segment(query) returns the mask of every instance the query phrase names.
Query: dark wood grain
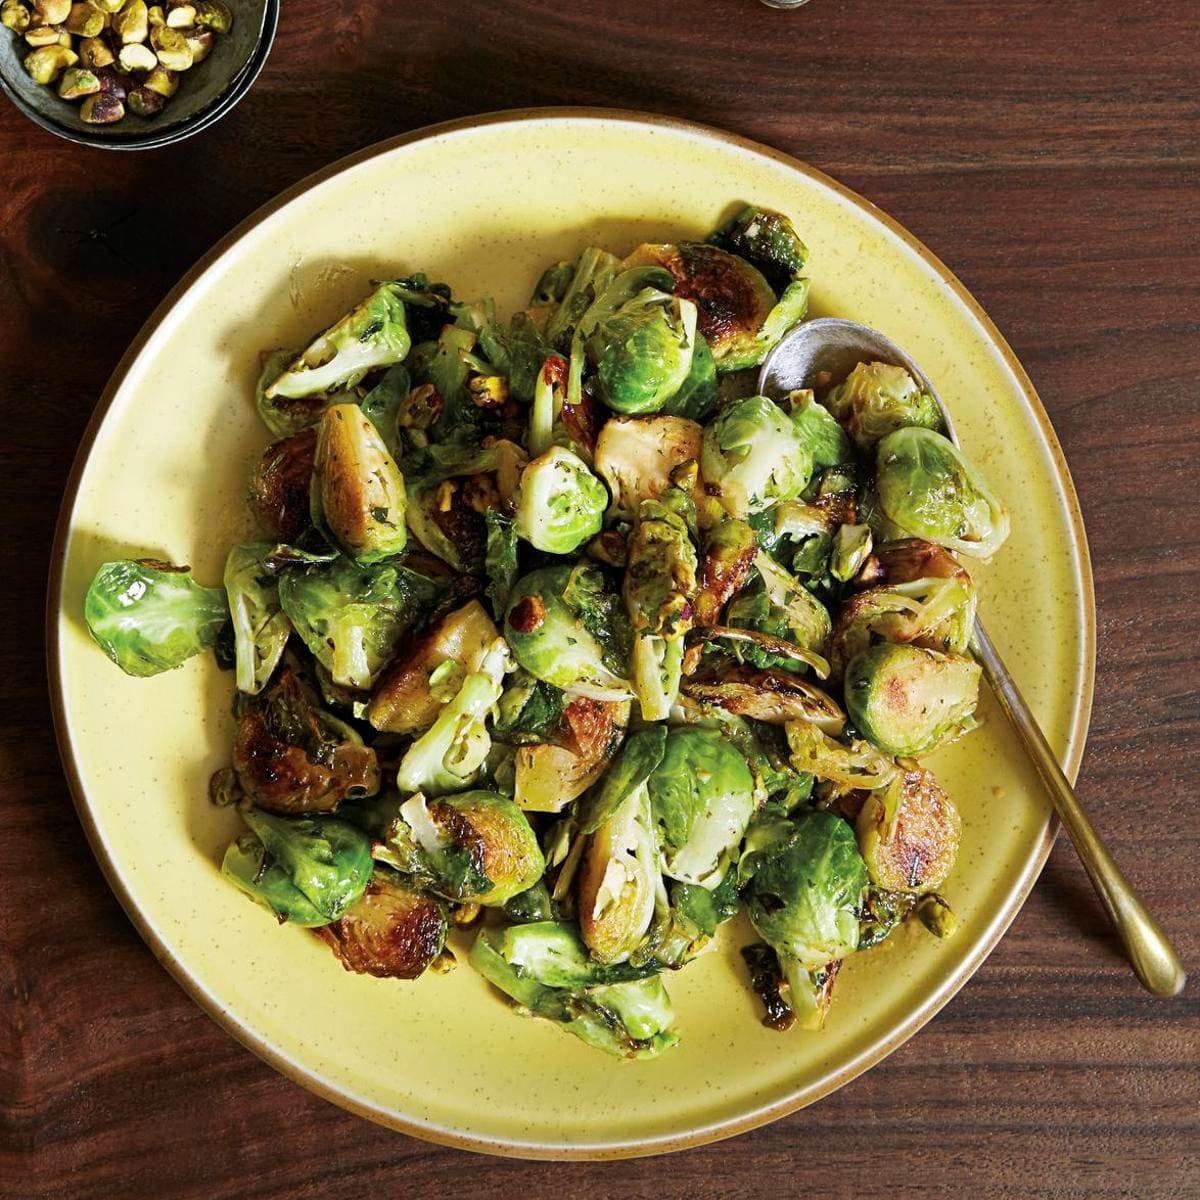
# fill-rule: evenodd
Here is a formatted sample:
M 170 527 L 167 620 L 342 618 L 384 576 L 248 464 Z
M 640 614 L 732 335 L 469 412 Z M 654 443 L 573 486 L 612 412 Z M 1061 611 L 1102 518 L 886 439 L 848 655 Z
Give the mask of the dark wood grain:
M 1142 994 L 1124 966 L 1070 846 L 1060 843 L 1024 912 L 973 981 L 924 1032 L 870 1073 L 815 1107 L 732 1142 L 665 1159 L 602 1165 L 542 1165 L 478 1158 L 416 1142 L 349 1116 L 273 1073 L 204 1017 L 155 962 L 110 895 L 79 830 L 53 745 L 42 660 L 42 606 L 53 520 L 78 436 L 120 352 L 173 282 L 219 236 L 275 192 L 344 153 L 427 122 L 505 107 L 571 103 L 633 107 L 704 120 L 773 144 L 831 172 L 901 220 L 950 264 L 986 307 L 1028 367 L 1057 428 L 1080 492 L 1090 534 L 1100 612 L 1096 710 L 1079 792 L 1193 970 L 1200 966 L 1200 740 L 1200 14 L 1194 0 L 905 0 L 818 0 L 790 15 L 744 0 L 404 4 L 289 2 L 273 55 L 258 85 L 230 118 L 186 144 L 145 156 L 73 148 L 0 106 L 0 680 L 0 1194 L 6 1197 L 325 1198 L 394 1195 L 691 1197 L 834 1195 L 861 1197 L 1198 1197 L 1200 1189 L 1200 986 L 1169 1004 Z

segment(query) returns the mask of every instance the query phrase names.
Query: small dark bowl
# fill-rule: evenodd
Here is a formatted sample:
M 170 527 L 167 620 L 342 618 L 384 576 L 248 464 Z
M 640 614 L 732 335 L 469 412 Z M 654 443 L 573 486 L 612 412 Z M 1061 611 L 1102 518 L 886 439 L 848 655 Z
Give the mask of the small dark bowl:
M 31 49 L 20 35 L 0 26 L 0 87 L 23 114 L 47 130 L 75 143 L 116 150 L 141 150 L 174 144 L 210 125 L 234 107 L 250 88 L 263 67 L 274 39 L 279 15 L 279 0 L 229 0 L 235 18 L 230 33 L 216 37 L 210 57 L 181 75 L 179 89 L 157 117 L 146 119 L 129 112 L 113 125 L 90 125 L 80 120 L 79 103 L 60 99 L 54 86 L 37 85 L 25 70 L 22 62 Z

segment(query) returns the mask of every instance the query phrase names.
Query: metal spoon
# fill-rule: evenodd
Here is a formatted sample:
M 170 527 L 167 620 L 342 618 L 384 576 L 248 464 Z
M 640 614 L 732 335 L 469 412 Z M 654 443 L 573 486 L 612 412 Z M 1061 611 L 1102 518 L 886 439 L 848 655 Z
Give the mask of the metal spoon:
M 1172 997 L 1183 989 L 1187 977 L 1179 957 L 1167 936 L 1142 904 L 1092 824 L 981 622 L 976 623 L 971 647 L 988 682 L 1034 764 L 1123 945 L 1137 977 L 1152 994 Z M 861 361 L 880 361 L 904 367 L 938 403 L 948 437 L 957 442 L 951 418 L 927 376 L 907 354 L 880 333 L 850 320 L 823 318 L 802 323 L 785 336 L 764 362 L 759 379 L 759 392 L 777 399 L 798 388 L 806 388 L 825 378 L 840 380 Z

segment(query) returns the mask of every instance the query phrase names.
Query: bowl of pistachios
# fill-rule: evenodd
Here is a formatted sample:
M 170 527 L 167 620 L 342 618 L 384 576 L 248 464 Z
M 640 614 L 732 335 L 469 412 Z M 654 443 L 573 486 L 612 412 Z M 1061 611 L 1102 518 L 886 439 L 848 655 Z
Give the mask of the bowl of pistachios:
M 145 149 L 171 144 L 209 126 L 235 106 L 256 79 L 269 52 L 278 20 L 279 0 L 51 0 L 0 0 L 0 88 L 26 116 L 51 132 L 77 143 L 122 150 Z

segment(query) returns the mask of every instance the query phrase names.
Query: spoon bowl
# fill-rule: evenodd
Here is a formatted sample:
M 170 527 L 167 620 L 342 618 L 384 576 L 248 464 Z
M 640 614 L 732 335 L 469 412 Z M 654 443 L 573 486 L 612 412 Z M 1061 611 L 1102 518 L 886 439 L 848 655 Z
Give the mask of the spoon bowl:
M 981 621 L 977 621 L 970 646 L 992 690 L 1034 764 L 1125 949 L 1135 974 L 1150 993 L 1173 997 L 1183 989 L 1187 976 L 1173 945 L 1136 895 L 1090 820 Z M 854 321 L 838 318 L 819 318 L 795 326 L 765 359 L 759 375 L 759 393 L 776 400 L 797 389 L 822 387 L 843 380 L 859 362 L 879 361 L 904 368 L 937 403 L 946 436 L 957 445 L 952 419 L 930 380 L 911 357 L 878 331 Z

